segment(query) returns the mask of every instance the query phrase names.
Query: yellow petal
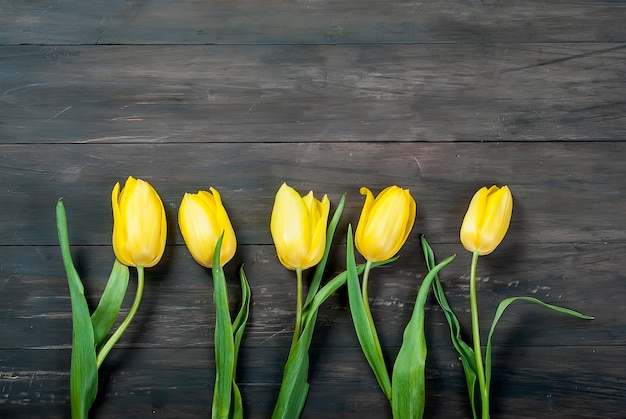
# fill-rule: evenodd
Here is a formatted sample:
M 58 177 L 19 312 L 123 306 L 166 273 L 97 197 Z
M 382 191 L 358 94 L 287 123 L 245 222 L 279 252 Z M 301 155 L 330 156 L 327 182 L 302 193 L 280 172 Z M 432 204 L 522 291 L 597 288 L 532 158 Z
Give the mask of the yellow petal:
M 367 248 L 364 242 L 365 238 L 364 237 L 368 222 L 369 222 L 369 214 L 374 203 L 375 199 L 372 193 L 369 189 L 365 187 L 360 187 L 360 193 L 366 196 L 366 198 L 360 215 L 355 234 L 355 244 L 359 252 L 363 255 L 366 248 Z
M 295 190 L 284 183 L 276 194 L 276 196 L 270 223 L 270 229 L 275 245 L 278 256 L 282 264 L 289 269 L 295 270 L 306 255 L 307 251 L 308 238 L 310 230 L 308 224 L 308 212 L 303 200 Z
M 462 223 L 460 234 L 461 241 L 466 250 L 472 252 L 478 249 L 479 243 L 479 230 L 483 217 L 489 191 L 486 187 L 481 187 L 474 195 L 471 201 Z
M 224 235 L 222 242 L 220 261 L 222 266 L 232 259 L 235 253 L 237 244 L 235 233 L 232 224 L 224 207 L 219 193 L 215 188 L 210 188 L 215 206 L 215 215 L 220 228 L 219 233 Z
M 307 269 L 318 264 L 323 256 L 326 244 L 326 237 L 328 218 L 330 206 L 330 202 L 326 194 L 321 201 L 315 201 L 315 210 L 310 214 L 311 224 L 314 227 L 311 233 L 311 238 L 307 257 L 303 262 L 301 268 L 303 269 Z
M 212 221 L 209 208 L 198 194 L 192 194 L 186 193 L 183 197 L 179 210 L 179 226 L 187 247 L 195 260 L 203 266 L 210 268 L 212 264 L 213 253 L 216 240 L 214 233 L 216 223 Z
M 480 233 L 480 246 L 481 255 L 487 255 L 494 251 L 504 238 L 509 227 L 512 213 L 512 197 L 508 188 L 505 186 L 498 190 L 494 190 L 489 196 L 482 227 Z
M 112 190 L 112 204 L 114 223 L 112 238 L 113 246 L 116 257 L 120 262 L 128 266 L 135 266 L 132 260 L 126 251 L 125 242 L 126 233 L 125 232 L 125 225 L 122 221 L 119 206 L 120 185 L 118 181 Z
M 409 191 L 396 186 L 391 186 L 386 188 L 374 199 L 370 191 L 366 188 L 361 188 L 361 192 L 366 194 L 366 200 L 360 217 L 356 235 L 356 246 L 360 253 L 369 261 L 380 261 L 388 259 L 394 256 L 404 244 L 414 224 L 416 212 L 416 204 Z
M 465 249 L 472 252 L 478 251 L 480 255 L 487 255 L 494 251 L 496 247 L 500 244 L 507 232 L 509 227 L 512 211 L 512 196 L 508 187 L 504 185 L 501 189 L 494 185 L 488 189 L 484 186 L 476 192 L 471 201 L 465 216 L 461 227 L 460 236 L 461 241 Z
M 161 199 L 149 183 L 129 176 L 123 189 L 119 192 L 119 183 L 115 186 L 112 195 L 112 202 L 114 217 L 114 223 L 113 244 L 116 255 L 121 262 L 130 266 L 152 267 L 161 259 L 165 247 L 167 226 L 164 208 Z
M 326 195 L 321 202 L 314 198 L 312 191 L 302 198 L 297 191 L 283 183 L 276 195 L 270 223 L 270 229 L 278 257 L 282 264 L 289 269 L 294 270 L 298 268 L 305 269 L 319 263 L 325 246 L 326 227 L 330 203 Z
M 204 267 L 212 267 L 214 251 L 219 237 L 223 235 L 220 257 L 220 266 L 225 265 L 234 255 L 236 248 L 236 239 L 232 226 L 217 190 L 210 188 L 210 193 L 206 191 L 200 191 L 196 194 L 185 193 L 179 211 L 179 225 L 186 244 L 195 260 Z

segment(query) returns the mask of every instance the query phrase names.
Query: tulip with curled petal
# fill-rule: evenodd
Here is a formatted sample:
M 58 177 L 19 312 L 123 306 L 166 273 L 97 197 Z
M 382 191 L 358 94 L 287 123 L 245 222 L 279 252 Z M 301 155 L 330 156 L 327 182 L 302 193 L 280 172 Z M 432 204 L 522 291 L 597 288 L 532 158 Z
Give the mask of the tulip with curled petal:
M 210 188 L 210 192 L 206 191 L 200 191 L 195 194 L 186 193 L 181 202 L 178 215 L 179 226 L 185 242 L 193 258 L 201 265 L 208 268 L 212 267 L 214 252 L 218 239 L 223 235 L 220 257 L 220 263 L 223 267 L 234 256 L 237 244 L 235 234 L 230 220 L 221 200 L 220 194 L 214 188 Z

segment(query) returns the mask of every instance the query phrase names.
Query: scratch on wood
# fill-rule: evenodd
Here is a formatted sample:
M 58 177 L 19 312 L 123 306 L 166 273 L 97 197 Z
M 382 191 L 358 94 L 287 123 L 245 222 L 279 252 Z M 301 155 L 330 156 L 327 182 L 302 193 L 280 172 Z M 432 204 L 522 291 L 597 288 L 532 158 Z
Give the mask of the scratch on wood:
M 419 160 L 417 156 L 414 156 L 414 159 L 418 166 L 419 172 L 419 176 L 423 181 L 424 175 L 423 169 Z
M 69 110 L 72 109 L 72 106 L 69 106 L 67 107 L 50 118 L 46 121 L 50 121 L 56 118 L 64 113 Z
M 510 72 L 527 70 L 528 69 L 551 65 L 569 61 L 582 58 L 586 58 L 597 55 L 611 52 L 620 50 L 626 48 L 626 45 L 619 45 L 614 47 L 604 48 L 597 50 L 587 52 L 578 54 L 568 55 L 564 57 L 545 61 L 530 65 L 506 70 L 502 71 L 502 73 L 506 73 Z
M 282 329 L 272 334 L 261 342 L 258 346 L 262 346 L 267 342 L 272 339 L 276 336 L 285 332 L 289 329 L 285 327 L 285 328 Z

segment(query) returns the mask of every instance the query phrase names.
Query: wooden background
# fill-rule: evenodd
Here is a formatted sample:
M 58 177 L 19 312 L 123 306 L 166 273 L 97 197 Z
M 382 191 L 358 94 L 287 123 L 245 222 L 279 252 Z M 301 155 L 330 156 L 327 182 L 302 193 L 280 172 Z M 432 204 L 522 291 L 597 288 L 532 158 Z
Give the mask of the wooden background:
M 409 189 L 419 204 L 416 225 L 398 261 L 371 274 L 371 303 L 389 365 L 393 363 L 425 269 L 418 238 L 425 233 L 440 259 L 457 252 L 457 260 L 443 271 L 442 279 L 465 330 L 469 327 L 468 276 L 470 257 L 457 240 L 460 223 L 472 194 L 482 185 L 509 184 L 514 196 L 513 221 L 502 246 L 479 262 L 479 306 L 484 335 L 500 299 L 518 295 L 531 296 L 597 316 L 592 322 L 574 319 L 523 303 L 512 305 L 498 327 L 494 344 L 493 417 L 525 418 L 623 417 L 626 406 L 626 322 L 624 318 L 626 247 L 626 1 L 454 0 L 401 1 L 393 0 L 204 1 L 126 0 L 95 1 L 5 0 L 0 7 L 0 417 L 68 418 L 71 323 L 69 294 L 56 237 L 53 208 L 62 196 L 68 213 L 73 255 L 93 306 L 97 301 L 112 265 L 110 191 L 130 175 L 150 181 L 164 200 L 169 223 L 168 247 L 160 265 L 147 271 L 145 296 L 133 325 L 101 368 L 99 397 L 92 410 L 94 418 L 190 418 L 209 417 L 214 376 L 212 283 L 210 273 L 192 261 L 175 223 L 181 195 L 213 186 L 220 191 L 240 241 L 236 257 L 227 267 L 233 305 L 238 303 L 237 269 L 243 262 L 252 287 L 251 317 L 243 343 L 238 376 L 248 418 L 268 418 L 273 408 L 292 334 L 295 302 L 295 276 L 278 262 L 268 229 L 274 194 L 284 181 L 305 193 L 328 194 L 334 206 L 345 191 L 348 196 L 328 275 L 343 270 L 347 222 L 356 224 L 363 200 L 357 189 L 366 185 L 376 192 L 393 183 Z M 312 345 L 311 388 L 303 418 L 390 418 L 390 410 L 357 344 L 343 290 L 323 305 Z M 427 306 L 427 418 L 470 417 L 463 374 L 441 311 L 431 299 Z

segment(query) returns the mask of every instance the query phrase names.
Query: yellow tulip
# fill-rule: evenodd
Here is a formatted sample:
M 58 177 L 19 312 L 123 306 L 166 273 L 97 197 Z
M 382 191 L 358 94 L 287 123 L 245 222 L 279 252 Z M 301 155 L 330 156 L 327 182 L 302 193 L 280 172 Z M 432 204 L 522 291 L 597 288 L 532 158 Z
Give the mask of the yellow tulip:
M 501 243 L 509 227 L 513 205 L 511 192 L 507 186 L 500 188 L 494 185 L 490 188 L 483 187 L 475 193 L 470 203 L 462 224 L 460 232 L 460 239 L 465 249 L 471 252 L 479 251 L 479 255 L 487 255 L 494 251 L 497 246 Z
M 129 176 L 121 192 L 119 181 L 115 186 L 112 192 L 112 202 L 114 225 L 112 238 L 115 255 L 120 262 L 128 266 L 152 267 L 160 261 L 165 248 L 167 229 L 166 217 L 163 204 L 158 194 L 149 183 Z
M 181 202 L 178 217 L 179 226 L 185 242 L 192 256 L 198 263 L 207 268 L 211 268 L 216 244 L 219 238 L 223 234 L 220 256 L 220 263 L 222 267 L 234 256 L 236 248 L 236 237 L 227 213 L 222 203 L 221 198 L 217 190 L 210 188 L 210 192 L 200 191 L 196 194 L 186 193 Z
M 325 250 L 327 225 L 330 206 L 329 198 L 325 194 L 321 201 L 314 198 L 312 191 L 302 198 L 297 191 L 284 183 L 277 192 L 271 218 L 270 229 L 280 262 L 287 268 L 293 270 L 299 269 L 303 270 L 318 264 L 322 257 Z
M 409 191 L 396 186 L 390 186 L 384 189 L 375 199 L 369 188 L 361 187 L 360 193 L 367 196 L 357 226 L 355 237 L 355 243 L 358 250 L 368 261 L 375 262 L 386 260 L 394 256 L 405 243 L 414 224 L 416 213 L 416 204 Z

